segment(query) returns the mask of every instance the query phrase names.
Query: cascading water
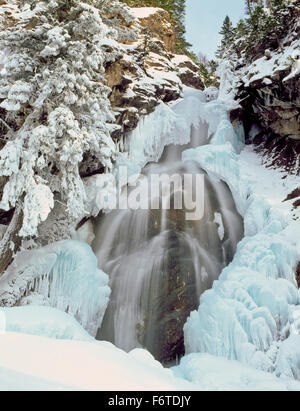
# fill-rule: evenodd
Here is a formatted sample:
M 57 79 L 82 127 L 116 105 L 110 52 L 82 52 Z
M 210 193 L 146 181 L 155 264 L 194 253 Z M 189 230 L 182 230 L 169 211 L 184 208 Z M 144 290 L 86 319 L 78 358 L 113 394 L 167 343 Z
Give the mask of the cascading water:
M 143 173 L 150 182 L 152 174 L 187 175 L 204 174 L 204 217 L 198 221 L 187 221 L 186 210 L 172 207 L 168 210 L 163 208 L 144 210 L 117 210 L 99 218 L 96 229 L 96 237 L 93 247 L 101 269 L 109 274 L 112 293 L 109 304 L 97 337 L 102 340 L 111 341 L 118 347 L 128 351 L 137 347 L 145 347 L 160 361 L 166 363 L 173 361 L 184 354 L 183 327 L 190 312 L 198 308 L 200 295 L 211 286 L 226 265 L 232 260 L 238 242 L 243 236 L 243 222 L 236 210 L 230 190 L 224 183 L 216 181 L 208 176 L 194 162 L 181 162 L 181 154 L 184 149 L 202 144 L 208 139 L 208 126 L 202 123 L 197 128 L 191 127 L 190 145 L 170 145 L 164 150 L 161 160 L 156 164 L 152 163 L 144 168 Z M 171 192 L 171 200 L 174 200 L 175 193 Z M 161 204 L 167 199 L 162 195 Z

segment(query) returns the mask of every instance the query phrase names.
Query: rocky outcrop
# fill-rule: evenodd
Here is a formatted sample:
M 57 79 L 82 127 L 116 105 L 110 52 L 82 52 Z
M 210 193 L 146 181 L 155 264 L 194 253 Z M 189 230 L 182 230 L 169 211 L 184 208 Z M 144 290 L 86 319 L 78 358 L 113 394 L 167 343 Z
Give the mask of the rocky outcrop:
M 237 96 L 240 101 L 243 111 L 232 113 L 233 118 L 238 115 L 243 119 L 248 140 L 257 144 L 260 150 L 266 152 L 268 159 L 273 158 L 273 164 L 284 166 L 289 171 L 300 173 L 298 161 L 300 153 L 300 62 L 299 41 L 300 25 L 292 26 L 289 34 L 283 42 L 280 48 L 271 52 L 267 50 L 263 56 L 254 60 L 251 64 L 236 71 L 236 76 L 240 79 Z M 255 123 L 256 128 L 252 129 Z
M 264 77 L 258 80 L 250 81 L 247 86 L 242 85 L 242 92 L 247 94 L 248 98 L 244 103 L 245 108 L 252 111 L 252 115 L 260 124 L 265 131 L 279 137 L 283 137 L 295 140 L 300 140 L 300 97 L 299 93 L 300 85 L 300 73 L 292 77 L 285 80 L 287 76 L 287 71 L 282 71 L 273 77 Z
M 117 140 L 122 138 L 124 134 L 136 128 L 140 117 L 152 113 L 161 102 L 167 103 L 178 99 L 181 95 L 183 85 L 200 89 L 204 89 L 204 84 L 199 72 L 198 66 L 188 57 L 174 55 L 175 43 L 175 31 L 171 23 L 169 13 L 162 9 L 145 7 L 130 9 L 137 19 L 132 23 L 132 27 L 137 33 L 137 39 L 133 42 L 124 41 L 124 55 L 119 59 L 106 67 L 106 83 L 112 90 L 110 100 L 116 116 L 116 121 L 119 126 L 112 131 L 112 137 Z M 113 46 L 107 44 L 108 48 Z
M 175 47 L 176 37 L 175 30 L 170 20 L 170 15 L 166 10 L 159 8 L 154 8 L 142 7 L 140 8 L 133 8 L 131 9 L 133 13 L 138 19 L 140 25 L 142 29 L 141 32 L 146 35 L 157 38 L 159 40 L 164 44 L 166 51 L 173 53 L 175 52 Z
M 172 60 L 173 64 L 175 64 L 177 70 L 178 76 L 184 85 L 197 89 L 202 90 L 205 88 L 203 80 L 199 73 L 199 68 L 188 56 L 184 55 L 175 55 Z

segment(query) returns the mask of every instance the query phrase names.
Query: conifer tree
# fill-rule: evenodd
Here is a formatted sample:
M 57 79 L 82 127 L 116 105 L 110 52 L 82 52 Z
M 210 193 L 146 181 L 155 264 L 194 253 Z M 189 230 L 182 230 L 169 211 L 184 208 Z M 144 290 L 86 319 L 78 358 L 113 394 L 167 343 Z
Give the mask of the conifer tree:
M 219 33 L 220 34 L 222 35 L 221 45 L 218 49 L 217 53 L 217 57 L 222 58 L 224 53 L 227 48 L 231 45 L 234 38 L 234 32 L 233 25 L 228 15 L 227 15 L 224 20 L 222 27 Z
M 83 3 L 79 0 L 49 0 L 42 3 L 35 0 L 30 0 L 30 6 L 23 0 L 18 2 L 17 23 L 10 27 L 0 26 L 0 50 L 6 50 L 7 60 L 0 77 L 0 107 L 2 148 L 0 152 L 0 175 L 6 179 L 0 206 L 4 210 L 15 208 L 22 214 L 22 219 L 16 217 L 13 221 L 18 222 L 15 227 L 7 231 L 12 236 L 18 235 L 24 237 L 35 235 L 40 222 L 45 220 L 54 204 L 55 194 L 66 206 L 67 213 L 77 219 L 84 214 L 85 192 L 79 172 L 79 165 L 85 153 L 92 152 L 100 164 L 108 170 L 111 169 L 116 150 L 110 135 L 111 124 L 114 120 L 108 97 L 111 90 L 103 84 L 104 66 L 121 55 L 118 39 L 118 27 L 112 16 L 117 15 L 128 21 L 133 18 L 125 5 L 109 0 L 87 0 Z M 9 237 L 7 234 L 0 246 L 0 257 L 5 260 L 3 256 L 8 250 Z M 105 47 L 108 41 L 110 48 Z

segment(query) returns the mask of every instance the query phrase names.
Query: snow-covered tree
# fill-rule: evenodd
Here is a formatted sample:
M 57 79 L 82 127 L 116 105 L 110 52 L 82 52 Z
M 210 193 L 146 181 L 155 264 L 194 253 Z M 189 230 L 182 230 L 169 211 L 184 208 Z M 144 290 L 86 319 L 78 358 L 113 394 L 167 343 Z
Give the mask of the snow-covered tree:
M 79 172 L 79 166 L 84 154 L 91 153 L 105 169 L 110 170 L 116 153 L 115 145 L 110 136 L 110 130 L 114 119 L 108 98 L 110 90 L 104 83 L 105 65 L 121 56 L 121 49 L 117 40 L 126 35 L 131 36 L 130 30 L 126 28 L 133 19 L 127 6 L 116 1 L 106 0 L 48 0 L 41 2 L 34 0 L 16 1 L 15 24 L 0 26 L 0 50 L 6 50 L 7 58 L 5 66 L 0 75 L 0 107 L 2 148 L 0 152 L 0 176 L 5 176 L 6 182 L 3 192 L 0 208 L 6 210 L 16 207 L 22 214 L 22 224 L 18 236 L 23 237 L 35 235 L 40 222 L 45 220 L 54 204 L 54 194 L 59 196 L 59 200 L 66 204 L 67 212 L 76 219 L 84 214 L 85 191 Z M 3 256 L 8 245 L 0 244 L 0 252 Z M 121 25 L 122 19 L 126 24 Z
M 222 27 L 219 33 L 219 34 L 223 35 L 222 36 L 221 44 L 218 49 L 217 54 L 218 57 L 222 57 L 224 53 L 225 50 L 231 45 L 234 38 L 234 31 L 232 22 L 228 15 L 227 15 L 224 20 Z
M 249 62 L 258 57 L 264 55 L 266 49 L 271 50 L 275 50 L 281 47 L 281 41 L 285 38 L 289 31 L 294 29 L 293 26 L 299 17 L 299 0 L 270 0 L 266 1 L 258 0 L 250 0 L 246 2 L 249 9 L 248 17 L 244 20 L 240 20 L 236 27 L 232 27 L 231 21 L 228 16 L 225 19 L 220 34 L 222 34 L 222 39 L 218 50 L 217 57 L 222 58 L 236 59 L 241 64 Z

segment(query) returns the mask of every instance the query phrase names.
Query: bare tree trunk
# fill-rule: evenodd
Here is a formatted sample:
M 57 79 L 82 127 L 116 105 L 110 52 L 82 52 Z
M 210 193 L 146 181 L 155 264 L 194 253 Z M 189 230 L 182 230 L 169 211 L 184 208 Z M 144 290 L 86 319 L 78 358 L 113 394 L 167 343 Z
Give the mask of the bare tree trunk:
M 11 263 L 13 259 L 14 253 L 20 249 L 22 239 L 18 235 L 22 225 L 23 219 L 23 211 L 21 206 L 17 205 L 11 222 L 8 227 L 0 244 L 0 278 Z

